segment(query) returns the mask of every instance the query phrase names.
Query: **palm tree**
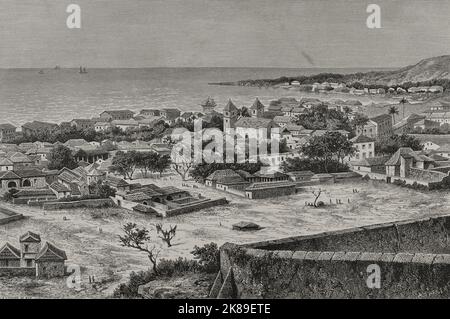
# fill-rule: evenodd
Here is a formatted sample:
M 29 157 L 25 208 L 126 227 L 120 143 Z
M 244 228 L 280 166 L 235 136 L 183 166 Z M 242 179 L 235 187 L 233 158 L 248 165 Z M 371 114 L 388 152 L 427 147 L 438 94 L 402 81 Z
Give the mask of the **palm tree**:
M 405 103 L 409 103 L 408 102 L 406 99 L 406 98 L 403 97 L 399 102 L 399 104 L 402 104 L 402 118 L 406 117 L 405 116 Z
M 398 114 L 399 114 L 399 112 L 396 106 L 391 106 L 388 111 L 388 114 L 392 115 L 393 121 L 394 125 L 395 123 L 395 115 Z

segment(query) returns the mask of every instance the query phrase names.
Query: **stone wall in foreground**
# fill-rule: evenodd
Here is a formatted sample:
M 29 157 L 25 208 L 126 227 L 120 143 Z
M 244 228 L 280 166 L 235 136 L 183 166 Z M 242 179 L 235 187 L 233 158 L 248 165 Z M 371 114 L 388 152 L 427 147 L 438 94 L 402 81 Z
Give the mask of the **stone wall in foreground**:
M 231 298 L 450 298 L 450 215 L 445 215 L 355 228 L 306 236 L 293 237 L 242 245 L 227 243 L 220 248 L 220 262 L 221 268 L 213 287 L 211 297 Z M 379 270 L 380 288 L 367 284 Z
M 292 237 L 275 240 L 265 241 L 246 245 L 246 247 L 270 250 L 295 250 L 318 251 L 355 251 L 378 252 L 407 252 L 418 253 L 416 252 L 443 254 L 450 254 L 450 215 L 445 215 L 418 219 L 408 220 L 391 223 L 386 223 L 342 230 L 322 233 L 312 235 Z
M 232 268 L 232 283 L 227 295 L 220 297 L 237 298 L 450 298 L 450 255 L 438 254 L 431 254 L 347 252 L 342 251 L 334 252 L 302 251 L 269 251 L 244 248 L 230 244 L 225 244 L 221 249 L 221 273 L 226 274 Z M 370 265 L 378 265 L 380 272 L 380 288 L 369 288 L 367 282 L 372 272 Z

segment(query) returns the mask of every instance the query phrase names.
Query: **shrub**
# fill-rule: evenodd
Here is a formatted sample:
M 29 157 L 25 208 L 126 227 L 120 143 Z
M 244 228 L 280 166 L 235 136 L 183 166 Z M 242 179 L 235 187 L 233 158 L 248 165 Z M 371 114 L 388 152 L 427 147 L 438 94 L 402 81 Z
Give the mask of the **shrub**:
M 198 272 L 201 268 L 199 264 L 196 260 L 189 260 L 185 258 L 180 257 L 174 260 L 166 259 L 161 259 L 158 264 L 158 272 L 160 276 L 166 276 L 171 277 L 175 275 L 180 275 L 184 274 L 188 272 Z
M 220 256 L 218 247 L 216 243 L 212 242 L 208 244 L 206 244 L 202 247 L 195 246 L 193 251 L 190 253 L 194 255 L 194 258 L 198 260 L 199 264 L 205 272 L 209 273 L 213 273 L 218 271 L 220 267 Z
M 113 293 L 113 297 L 118 298 L 136 298 L 140 297 L 138 290 L 139 286 L 143 285 L 155 279 L 155 274 L 150 270 L 147 271 L 133 272 L 130 275 L 129 282 L 121 284 L 115 289 Z

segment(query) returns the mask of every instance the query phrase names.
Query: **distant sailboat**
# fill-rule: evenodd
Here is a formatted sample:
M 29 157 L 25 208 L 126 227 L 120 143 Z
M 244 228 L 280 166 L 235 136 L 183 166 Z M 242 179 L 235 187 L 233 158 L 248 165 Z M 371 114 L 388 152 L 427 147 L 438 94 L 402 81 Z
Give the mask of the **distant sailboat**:
M 55 70 L 59 70 L 60 68 L 59 64 L 58 66 L 57 64 L 54 68 Z
M 81 74 L 89 73 L 87 72 L 85 66 L 84 69 L 81 65 L 79 71 L 80 75 Z

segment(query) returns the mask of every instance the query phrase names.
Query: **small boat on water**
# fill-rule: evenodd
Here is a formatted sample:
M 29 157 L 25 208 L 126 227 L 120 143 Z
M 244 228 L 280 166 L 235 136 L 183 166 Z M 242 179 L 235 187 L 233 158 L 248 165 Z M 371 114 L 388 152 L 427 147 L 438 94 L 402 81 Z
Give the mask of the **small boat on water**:
M 44 74 L 44 71 L 42 69 L 37 73 L 41 74 Z
M 84 69 L 81 65 L 79 71 L 80 75 L 81 74 L 89 73 L 87 72 L 85 66 Z
M 55 70 L 59 70 L 60 68 L 59 64 L 58 66 L 57 64 L 54 68 Z

